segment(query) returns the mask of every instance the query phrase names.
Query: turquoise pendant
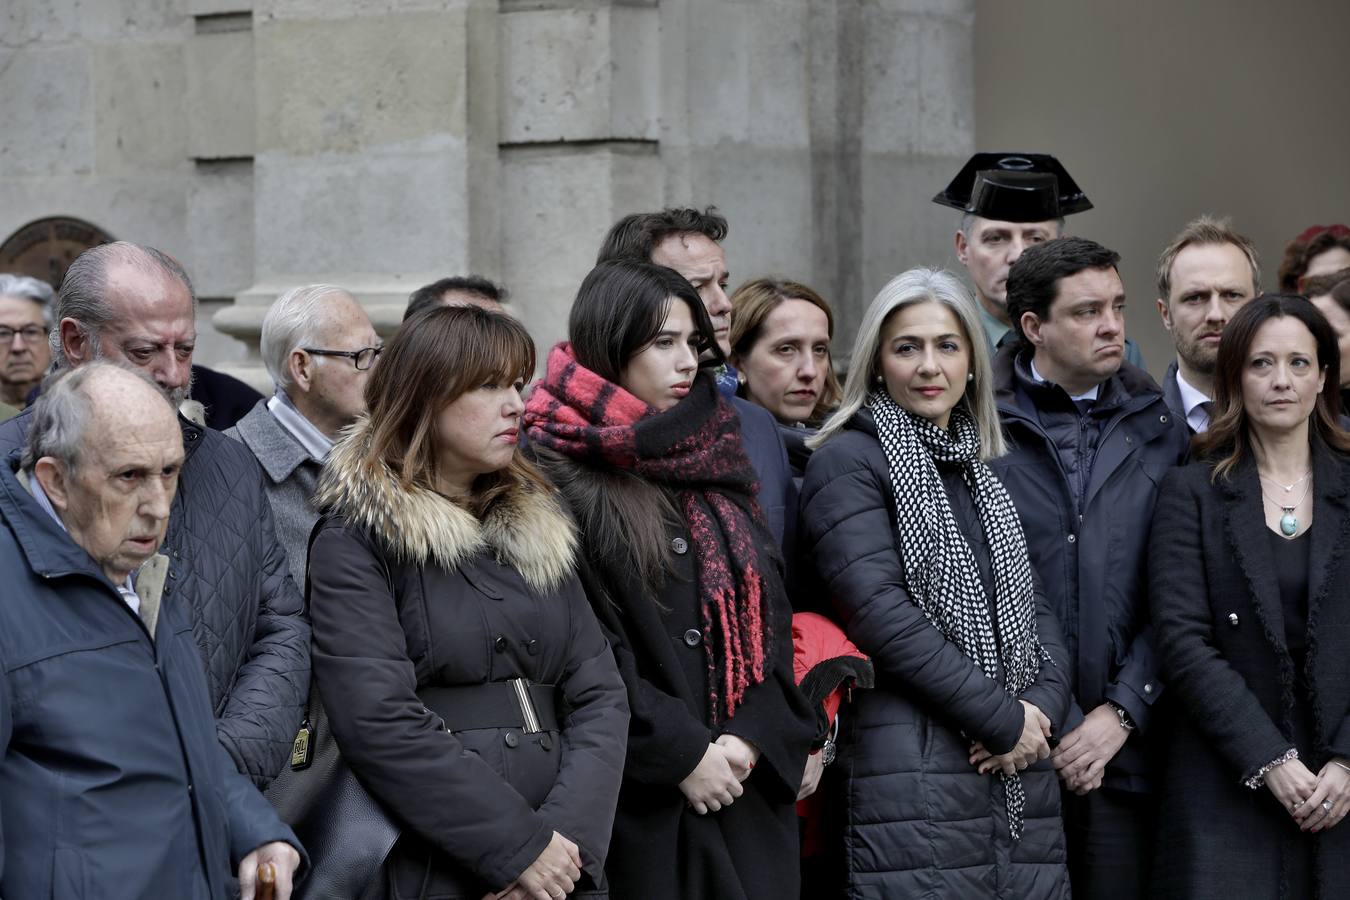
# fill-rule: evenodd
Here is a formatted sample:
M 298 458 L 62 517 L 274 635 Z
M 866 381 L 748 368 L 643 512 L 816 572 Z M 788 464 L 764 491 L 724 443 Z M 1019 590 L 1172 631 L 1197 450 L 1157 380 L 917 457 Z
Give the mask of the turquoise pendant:
M 1291 509 L 1286 508 L 1279 524 L 1282 533 L 1286 536 L 1291 537 L 1296 534 L 1298 527 L 1298 520 Z

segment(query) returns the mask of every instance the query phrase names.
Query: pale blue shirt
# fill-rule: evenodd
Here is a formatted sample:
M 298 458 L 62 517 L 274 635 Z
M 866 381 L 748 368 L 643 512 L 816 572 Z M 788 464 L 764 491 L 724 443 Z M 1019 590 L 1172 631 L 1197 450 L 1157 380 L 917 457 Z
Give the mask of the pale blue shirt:
M 1196 433 L 1206 432 L 1210 419 L 1209 409 L 1207 405 L 1212 399 L 1187 382 L 1178 368 L 1176 378 L 1180 399 L 1185 412 L 1187 424 Z
M 267 407 L 280 425 L 316 460 L 324 461 L 335 443 L 308 420 L 294 405 L 282 389 L 278 389 L 272 398 L 267 401 Z

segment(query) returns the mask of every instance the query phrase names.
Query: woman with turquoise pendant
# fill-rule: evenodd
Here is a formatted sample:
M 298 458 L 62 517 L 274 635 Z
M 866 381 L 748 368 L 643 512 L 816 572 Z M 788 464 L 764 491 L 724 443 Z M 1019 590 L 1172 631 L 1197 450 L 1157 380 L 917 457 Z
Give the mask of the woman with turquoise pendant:
M 1168 735 L 1154 896 L 1184 898 L 1325 898 L 1350 896 L 1350 826 L 1342 823 L 1350 809 L 1350 435 L 1339 426 L 1339 356 L 1335 334 L 1324 316 L 1303 297 L 1272 294 L 1255 298 L 1236 314 L 1222 333 L 1216 362 L 1214 410 L 1208 431 L 1193 440 L 1194 462 L 1167 475 L 1160 488 L 1149 558 L 1154 633 L 1176 720 Z

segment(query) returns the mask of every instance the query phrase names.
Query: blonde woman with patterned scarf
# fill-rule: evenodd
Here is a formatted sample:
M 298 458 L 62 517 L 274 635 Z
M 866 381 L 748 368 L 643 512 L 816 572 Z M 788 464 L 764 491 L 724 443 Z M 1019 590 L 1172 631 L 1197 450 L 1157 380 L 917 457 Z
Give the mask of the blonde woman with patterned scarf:
M 849 782 L 845 843 L 849 897 L 1069 898 L 1057 778 L 1046 757 L 1069 705 L 1069 671 L 1057 625 L 1033 577 L 1021 525 L 1009 496 L 985 462 L 1003 451 L 991 388 L 990 365 L 973 298 L 952 274 L 914 268 L 886 284 L 868 309 L 854 346 L 843 402 L 818 433 L 802 490 L 802 545 L 828 588 L 840 623 L 876 666 L 877 688 L 860 694 L 841 745 L 840 764 Z

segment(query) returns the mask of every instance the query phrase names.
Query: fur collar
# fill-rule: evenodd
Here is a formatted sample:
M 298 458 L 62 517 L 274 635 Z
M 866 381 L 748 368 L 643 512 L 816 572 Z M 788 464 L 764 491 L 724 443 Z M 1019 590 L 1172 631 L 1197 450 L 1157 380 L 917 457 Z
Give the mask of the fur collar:
M 422 487 L 403 488 L 394 473 L 382 462 L 373 474 L 362 467 L 374 431 L 365 415 L 348 428 L 330 453 L 316 497 L 317 507 L 342 514 L 348 521 L 375 534 L 401 562 L 422 565 L 432 563 L 452 572 L 481 552 L 491 550 L 499 562 L 514 567 L 534 591 L 546 592 L 557 588 L 574 569 L 577 541 L 574 524 L 562 511 L 555 496 L 519 485 L 495 503 L 482 520 L 442 495 Z

